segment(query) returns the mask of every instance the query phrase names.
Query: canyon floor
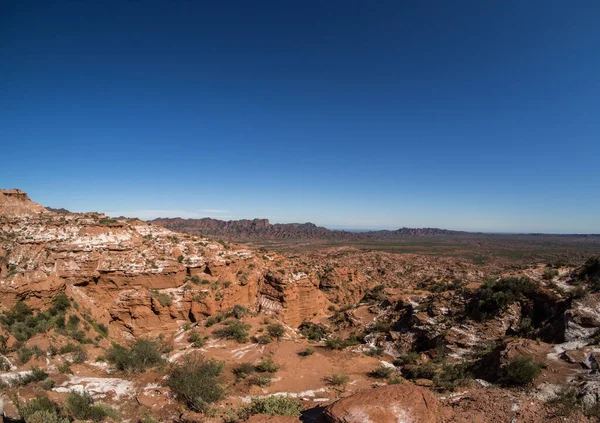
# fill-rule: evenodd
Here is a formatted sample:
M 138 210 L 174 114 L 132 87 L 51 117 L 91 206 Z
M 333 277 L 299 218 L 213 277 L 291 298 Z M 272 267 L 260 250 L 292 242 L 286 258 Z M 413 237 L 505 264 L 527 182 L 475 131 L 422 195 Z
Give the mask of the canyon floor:
M 48 211 L 18 190 L 0 190 L 0 416 L 7 422 L 121 421 L 126 422 L 316 422 L 327 423 L 592 422 L 600 420 L 600 242 L 593 236 L 486 235 L 410 236 L 397 240 L 218 240 L 172 230 L 136 219 L 110 218 L 101 214 Z

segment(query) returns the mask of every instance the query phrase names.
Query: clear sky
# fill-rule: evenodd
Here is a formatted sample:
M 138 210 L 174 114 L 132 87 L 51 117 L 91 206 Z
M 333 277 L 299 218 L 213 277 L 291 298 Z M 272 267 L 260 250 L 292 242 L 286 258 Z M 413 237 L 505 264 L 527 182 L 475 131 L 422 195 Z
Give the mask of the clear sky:
M 539 0 L 339 1 L 42 1 L 0 1 L 0 187 L 24 189 L 40 204 L 80 211 L 92 210 L 150 218 L 160 216 L 208 216 L 228 219 L 266 217 L 275 222 L 311 221 L 321 225 L 354 228 L 436 227 L 485 231 L 600 232 L 600 2 Z

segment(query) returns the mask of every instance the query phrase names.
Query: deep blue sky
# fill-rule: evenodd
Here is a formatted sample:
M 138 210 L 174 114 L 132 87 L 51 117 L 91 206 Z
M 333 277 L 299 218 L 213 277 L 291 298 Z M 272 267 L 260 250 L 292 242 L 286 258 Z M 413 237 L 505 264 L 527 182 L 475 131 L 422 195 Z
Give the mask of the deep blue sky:
M 596 1 L 305 1 L 214 1 L 43 1 L 0 1 L 0 187 L 19 187 L 41 204 L 79 211 L 93 210 L 150 217 L 173 215 L 237 218 L 267 217 L 276 222 L 311 221 L 322 225 L 361 228 L 434 226 L 455 229 L 499 231 L 600 232 L 600 3 Z

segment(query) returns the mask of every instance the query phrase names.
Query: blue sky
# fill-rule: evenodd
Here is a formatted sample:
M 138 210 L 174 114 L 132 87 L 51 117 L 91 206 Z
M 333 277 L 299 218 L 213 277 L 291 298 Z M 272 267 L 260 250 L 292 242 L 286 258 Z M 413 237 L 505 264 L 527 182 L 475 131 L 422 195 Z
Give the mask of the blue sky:
M 79 211 L 94 210 L 145 217 L 169 216 L 239 218 L 267 217 L 275 222 L 310 221 L 327 226 L 358 228 L 436 227 L 485 231 L 600 232 L 600 24 L 599 1 L 435 1 L 419 2 L 334 0 L 325 2 L 194 2 L 186 1 L 104 2 L 40 1 L 0 3 L 0 187 L 20 187 L 41 204 Z

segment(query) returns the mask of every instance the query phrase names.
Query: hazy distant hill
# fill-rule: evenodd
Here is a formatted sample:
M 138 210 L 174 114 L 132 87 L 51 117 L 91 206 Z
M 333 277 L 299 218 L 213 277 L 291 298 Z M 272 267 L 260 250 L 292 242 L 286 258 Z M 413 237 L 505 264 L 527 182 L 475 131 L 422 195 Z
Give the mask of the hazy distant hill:
M 395 230 L 385 230 L 361 232 L 353 232 L 341 230 L 332 230 L 309 223 L 271 224 L 268 219 L 239 220 L 227 221 L 209 218 L 195 219 L 169 218 L 158 218 L 151 222 L 160 225 L 174 231 L 184 232 L 207 236 L 235 239 L 280 239 L 284 238 L 299 239 L 387 239 L 405 236 L 431 236 L 465 234 L 464 232 L 433 228 L 402 228 Z

